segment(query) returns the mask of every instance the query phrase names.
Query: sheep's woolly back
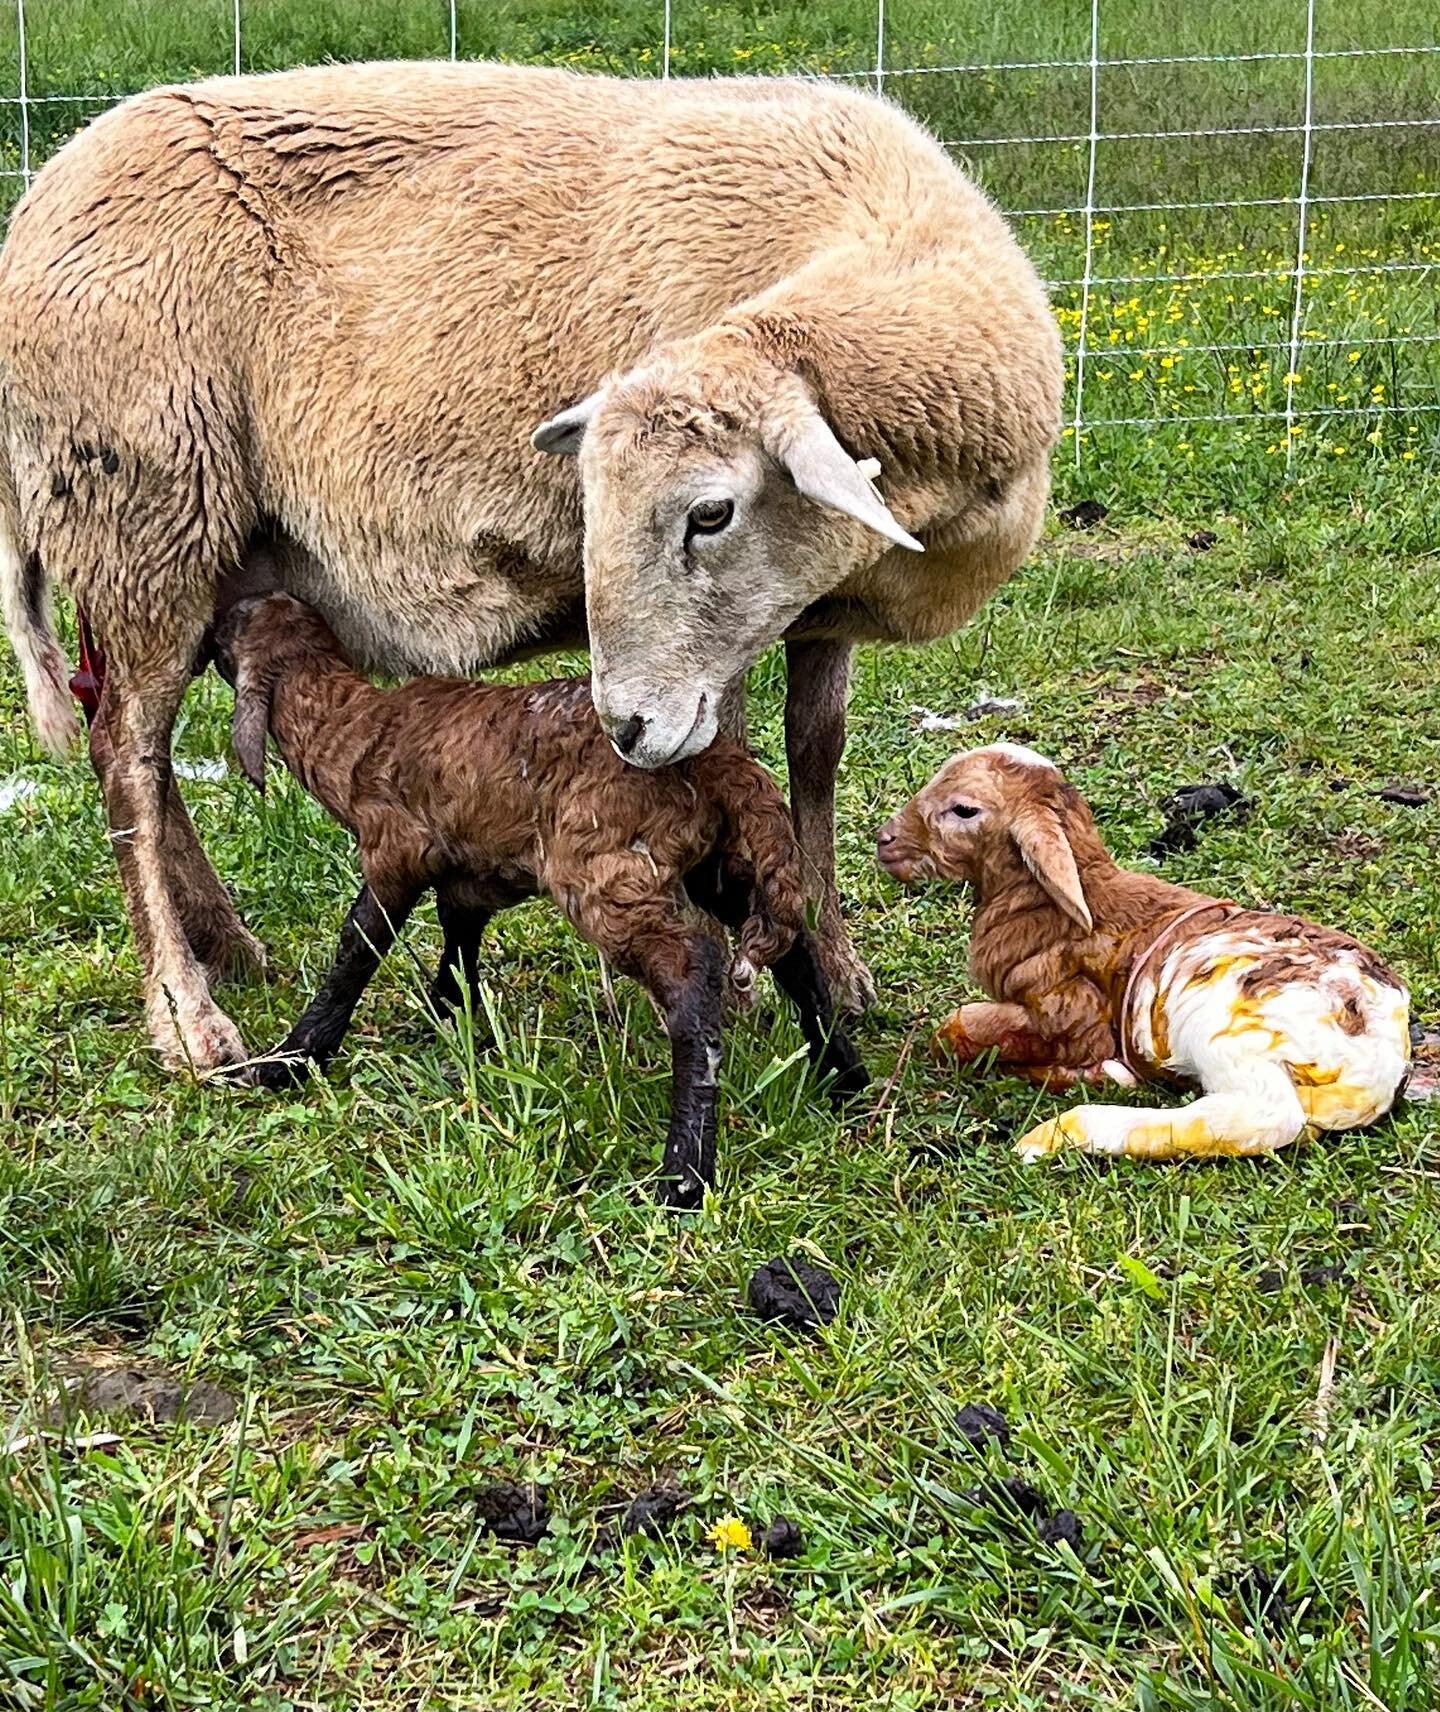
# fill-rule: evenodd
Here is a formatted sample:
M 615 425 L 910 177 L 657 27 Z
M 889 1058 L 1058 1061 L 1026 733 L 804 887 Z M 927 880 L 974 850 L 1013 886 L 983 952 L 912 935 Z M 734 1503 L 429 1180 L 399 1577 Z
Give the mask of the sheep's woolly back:
M 845 445 L 882 460 L 885 498 L 908 528 L 926 531 L 927 554 L 902 568 L 869 566 L 844 593 L 877 635 L 913 640 L 950 631 L 1019 563 L 1039 528 L 1062 387 L 1059 339 L 1041 284 L 998 213 L 917 124 L 875 97 L 800 80 L 630 81 L 538 68 L 410 63 L 319 68 L 151 90 L 99 119 L 48 163 L 15 215 L 0 265 L 0 388 L 34 426 L 13 471 L 25 544 L 65 573 L 107 643 L 174 634 L 177 653 L 191 646 L 217 578 L 262 521 L 276 532 L 285 585 L 326 611 L 350 654 L 374 666 L 464 670 L 535 642 L 574 637 L 583 590 L 581 493 L 575 468 L 532 450 L 530 432 L 556 410 L 676 342 L 705 337 L 800 377 Z

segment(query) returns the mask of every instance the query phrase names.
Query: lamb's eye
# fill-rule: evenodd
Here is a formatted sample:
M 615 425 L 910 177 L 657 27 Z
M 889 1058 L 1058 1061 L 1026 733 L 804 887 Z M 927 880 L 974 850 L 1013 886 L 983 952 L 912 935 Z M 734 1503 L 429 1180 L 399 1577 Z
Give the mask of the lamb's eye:
M 982 812 L 978 806 L 962 803 L 956 803 L 948 810 L 951 814 L 962 820 L 972 820 Z
M 687 539 L 697 534 L 710 535 L 719 533 L 728 526 L 734 516 L 734 503 L 728 499 L 701 500 L 690 508 L 687 518 Z

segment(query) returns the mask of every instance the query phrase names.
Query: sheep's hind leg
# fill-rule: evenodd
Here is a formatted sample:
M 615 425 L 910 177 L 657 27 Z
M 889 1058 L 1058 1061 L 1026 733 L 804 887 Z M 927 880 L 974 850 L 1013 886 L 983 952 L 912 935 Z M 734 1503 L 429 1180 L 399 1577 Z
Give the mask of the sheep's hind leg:
M 332 966 L 317 995 L 280 1044 L 270 1054 L 244 1067 L 236 1079 L 250 1085 L 283 1090 L 303 1081 L 311 1065 L 323 1070 L 338 1051 L 359 1001 L 419 897 L 419 888 L 395 887 L 381 897 L 368 884 L 363 886 L 343 925 Z
M 228 889 L 218 877 L 200 845 L 172 772 L 166 791 L 162 843 L 165 870 L 189 945 L 204 967 L 210 984 L 262 978 L 266 967 L 266 949 L 240 918 Z M 119 777 L 114 752 L 115 697 L 107 688 L 89 734 L 90 759 L 100 785 L 123 891 L 144 959 L 148 959 L 144 909 L 132 842 L 135 820 L 131 800 Z
M 786 643 L 787 679 L 785 730 L 792 811 L 797 837 L 807 863 L 813 901 L 818 907 L 817 947 L 831 993 L 840 1011 L 858 1017 L 874 1002 L 877 993 L 871 975 L 855 951 L 843 918 L 835 877 L 835 784 L 844 748 L 851 646 L 848 641 L 792 641 Z
M 722 1057 L 724 954 L 714 930 L 664 893 L 642 900 L 634 895 L 655 880 L 649 863 L 632 856 L 633 870 L 628 876 L 616 858 L 608 887 L 566 897 L 564 906 L 575 926 L 617 970 L 641 982 L 658 1002 L 671 1044 L 672 1068 L 671 1114 L 662 1167 L 661 1203 L 678 1210 L 697 1209 L 716 1176 L 717 1076 Z M 632 900 L 618 905 L 613 899 L 629 894 Z
M 1016 1143 L 1016 1153 L 1031 1162 L 1067 1148 L 1151 1160 L 1248 1156 L 1272 1152 L 1296 1140 L 1305 1131 L 1305 1115 L 1291 1079 L 1282 1065 L 1256 1060 L 1244 1066 L 1227 1087 L 1212 1089 L 1199 1099 L 1170 1112 L 1101 1105 L 1080 1106 L 1033 1129 Z

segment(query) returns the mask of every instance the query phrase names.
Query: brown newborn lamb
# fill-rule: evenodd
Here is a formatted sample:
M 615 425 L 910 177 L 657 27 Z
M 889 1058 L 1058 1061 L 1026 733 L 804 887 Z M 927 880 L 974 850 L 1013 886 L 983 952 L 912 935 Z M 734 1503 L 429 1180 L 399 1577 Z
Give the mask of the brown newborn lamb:
M 442 1013 L 461 1000 L 458 972 L 475 994 L 478 942 L 492 914 L 540 893 L 551 895 L 574 926 L 616 967 L 645 984 L 661 1006 L 672 1045 L 673 1085 L 662 1198 L 669 1206 L 695 1207 L 715 1177 L 716 1073 L 720 1062 L 724 935 L 692 903 L 739 936 L 733 975 L 742 987 L 765 965 L 797 1007 L 813 1066 L 843 1095 L 865 1086 L 865 1072 L 835 1017 L 805 919 L 801 858 L 786 805 L 770 777 L 739 744 L 724 738 L 680 765 L 650 772 L 629 766 L 615 753 L 595 717 L 586 679 L 506 687 L 427 677 L 383 691 L 352 669 L 321 616 L 287 595 L 241 601 L 222 619 L 214 639 L 215 662 L 235 688 L 234 745 L 245 774 L 262 790 L 267 729 L 294 777 L 356 837 L 365 882 L 343 928 L 334 964 L 320 992 L 273 1055 L 242 1070 L 244 1080 L 283 1087 L 335 1055 L 363 990 L 417 901 L 433 887 L 445 944 L 430 998 Z

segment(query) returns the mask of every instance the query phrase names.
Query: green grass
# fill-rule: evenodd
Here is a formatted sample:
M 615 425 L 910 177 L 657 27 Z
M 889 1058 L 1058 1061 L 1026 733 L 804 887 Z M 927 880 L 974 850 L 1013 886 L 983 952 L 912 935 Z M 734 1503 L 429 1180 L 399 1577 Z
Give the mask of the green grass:
M 1407 811 L 1373 795 L 1396 778 L 1440 781 L 1435 554 L 1419 550 L 1438 489 L 1370 485 L 1337 513 L 1317 476 L 1260 523 L 1191 510 L 1145 516 L 1109 487 L 1115 518 L 1095 537 L 1060 532 L 964 636 L 926 651 L 863 654 L 841 802 L 843 883 L 884 1000 L 861 1034 L 877 1090 L 843 1121 L 811 1096 L 786 1019 L 740 1020 L 730 1034 L 721 1186 L 704 1215 L 679 1226 L 648 1201 L 665 1111 L 665 1049 L 644 1002 L 622 989 L 623 1035 L 604 1019 L 594 958 L 540 906 L 506 916 L 487 957 L 496 1047 L 425 1027 L 419 968 L 438 948 L 428 920 L 383 970 L 331 1081 L 282 1101 L 174 1083 L 152 1065 L 137 1015 L 138 981 L 88 775 L 32 755 L 8 665 L 1 770 L 39 788 L 0 817 L 0 931 L 8 961 L 0 1071 L 0 1297 L 6 1305 L 5 1418 L 29 1432 L 58 1374 L 97 1351 L 221 1380 L 243 1400 L 228 1429 L 119 1427 L 120 1443 L 77 1453 L 52 1435 L 0 1469 L 0 1654 L 20 1706 L 629 1707 L 879 1707 L 1428 1708 L 1437 1704 L 1440 1142 L 1433 1108 L 1257 1164 L 1124 1170 L 1081 1159 L 1021 1169 L 1001 1132 L 1057 1105 L 1012 1081 L 958 1082 L 925 1061 L 926 1029 L 965 993 L 965 905 L 951 893 L 894 891 L 869 864 L 870 831 L 959 739 L 919 732 L 916 708 L 956 711 L 982 687 L 1024 705 L 973 730 L 1043 743 L 1088 791 L 1121 857 L 1137 861 L 1170 788 L 1203 775 L 1236 778 L 1258 803 L 1248 825 L 1218 826 L 1166 871 L 1231 897 L 1301 908 L 1363 934 L 1410 977 L 1422 1016 L 1439 1005 L 1437 803 Z M 252 1041 L 278 1037 L 322 968 L 354 877 L 347 839 L 284 777 L 262 805 L 236 775 L 186 786 L 203 836 L 275 954 L 277 983 L 228 997 Z M 1084 1519 L 1079 1557 L 963 1500 L 981 1474 L 951 1425 L 956 1404 L 974 1398 L 1003 1405 L 1019 1432 L 1012 1464 Z M 743 1298 L 752 1265 L 799 1247 L 833 1267 L 845 1288 L 836 1325 L 798 1345 L 752 1320 Z M 668 1474 L 698 1498 L 674 1542 L 591 1553 L 617 1498 Z M 504 1548 L 477 1531 L 473 1490 L 498 1476 L 539 1482 L 558 1521 L 539 1548 Z M 779 1512 L 802 1519 L 809 1546 L 793 1567 L 718 1554 L 704 1534 L 728 1514 L 763 1523 Z M 226 694 L 212 685 L 192 699 L 181 754 L 226 753 Z M 777 760 L 779 670 L 757 671 L 757 746 Z M 1261 1622 L 1249 1567 L 1280 1576 L 1290 1618 Z M 1181 544 L 1202 523 L 1222 536 L 1203 557 Z
M 1440 445 L 1440 156 L 1440 125 L 1316 132 L 1308 191 L 1317 201 L 1307 230 L 1302 359 L 1292 370 L 1290 340 L 1297 247 L 1305 67 L 1295 59 L 1251 59 L 1237 64 L 1107 65 L 1098 78 L 1098 119 L 1104 134 L 1241 129 L 1239 136 L 1110 137 L 1096 150 L 1096 203 L 1107 211 L 1092 225 L 1094 289 L 1088 303 L 1083 452 L 1104 463 L 1116 438 L 1103 421 L 1161 418 L 1164 450 L 1148 486 L 1154 498 L 1171 491 L 1170 464 L 1219 471 L 1233 451 L 1263 459 L 1284 450 L 1287 400 L 1301 413 L 1363 409 L 1361 416 L 1300 415 L 1295 438 L 1324 457 L 1353 457 L 1362 446 L 1421 457 Z M 1024 69 L 1030 61 L 1089 61 L 1091 9 L 1080 0 L 1014 0 L 1002 8 L 967 0 L 890 0 L 886 7 L 886 92 L 930 125 L 1008 210 L 1082 208 L 1090 170 L 1088 141 L 1006 143 L 1012 137 L 1087 138 L 1090 127 L 1089 64 Z M 31 155 L 36 166 L 111 98 L 158 81 L 232 69 L 231 0 L 28 0 Z M 674 0 L 671 65 L 675 75 L 803 71 L 867 82 L 877 61 L 876 0 L 827 0 L 826 6 Z M 622 0 L 460 0 L 458 52 L 649 76 L 661 71 L 661 6 Z M 256 71 L 321 60 L 449 54 L 449 7 L 441 0 L 244 0 L 241 59 Z M 1171 9 L 1157 29 L 1153 0 L 1104 0 L 1100 49 L 1104 58 L 1301 52 L 1306 42 L 1301 0 L 1221 0 Z M 1313 118 L 1319 124 L 1440 117 L 1440 53 L 1408 57 L 1323 57 L 1314 67 Z M 1355 7 L 1319 6 L 1315 46 L 1324 53 L 1437 43 L 1429 0 L 1368 1 Z M 1073 354 L 1081 332 L 1086 235 L 1083 217 L 1021 216 L 1019 232 L 1049 280 Z M 20 162 L 20 113 L 0 106 L 0 164 L 13 172 Z M 0 87 L 17 85 L 14 14 L 0 8 Z M 1261 206 L 1173 210 L 1148 204 L 1242 201 Z M 1022 69 L 960 73 L 940 67 L 1019 63 Z M 1222 412 L 1238 421 L 1185 425 Z
M 541 906 L 507 915 L 488 938 L 490 1048 L 427 1028 L 419 993 L 439 938 L 427 914 L 378 978 L 332 1079 L 286 1100 L 195 1087 L 162 1075 L 145 1048 L 135 965 L 89 771 L 35 756 L 8 653 L 0 661 L 0 783 L 30 787 L 0 812 L 0 1440 L 34 1435 L 60 1375 L 94 1358 L 156 1362 L 230 1386 L 241 1409 L 227 1428 L 118 1426 L 110 1444 L 53 1432 L 0 1459 L 0 1703 L 28 1708 L 525 1708 L 913 1709 L 964 1706 L 1418 1712 L 1440 1705 L 1440 1136 L 1433 1106 L 1257 1164 L 1124 1170 L 1077 1158 L 1024 1171 L 1002 1136 L 1057 1104 L 1014 1082 L 957 1080 L 926 1062 L 925 1033 L 968 989 L 962 900 L 890 887 L 870 864 L 871 831 L 966 734 L 923 733 L 916 710 L 959 711 L 983 689 L 1023 704 L 972 729 L 1049 749 L 1090 795 L 1121 859 L 1139 861 L 1171 788 L 1205 776 L 1236 779 L 1257 805 L 1164 870 L 1218 894 L 1304 910 L 1363 935 L 1407 975 L 1422 1017 L 1440 1010 L 1440 802 L 1405 810 L 1373 794 L 1396 779 L 1440 783 L 1437 416 L 1414 412 L 1308 425 L 1290 459 L 1274 422 L 1092 431 L 1057 462 L 1057 499 L 1101 497 L 1113 515 L 1088 536 L 1060 529 L 963 636 L 925 651 L 862 653 L 840 806 L 842 885 L 884 998 L 859 1035 L 876 1090 L 843 1120 L 812 1097 L 789 1020 L 764 1013 L 731 1028 L 721 1186 L 703 1216 L 677 1225 L 649 1202 L 665 1112 L 667 1052 L 646 1004 L 622 986 L 623 1030 L 606 1019 L 594 958 Z M 1091 300 L 1086 412 L 1119 416 L 1283 408 L 1293 219 L 1284 207 L 1217 216 L 1119 215 L 1095 233 L 1099 274 L 1202 273 L 1201 280 L 1101 287 Z M 251 1041 L 278 1039 L 314 986 L 355 883 L 349 842 L 281 775 L 262 804 L 234 773 L 184 786 L 204 840 L 274 954 L 275 984 L 225 996 Z M 113 93 L 229 65 L 228 0 L 28 0 L 33 91 Z M 873 5 L 707 7 L 675 0 L 675 68 L 862 70 L 874 62 Z M 1085 56 L 1088 6 L 889 0 L 890 65 Z M 245 0 L 247 63 L 445 50 L 445 7 L 411 0 Z M 1292 121 L 1298 107 L 1293 63 L 1105 73 L 1104 124 L 1113 130 Z M 462 3 L 460 50 L 654 72 L 660 8 Z M 1114 202 L 1292 194 L 1298 145 L 1288 138 L 1103 148 L 1101 195 Z M 949 137 L 1088 128 L 1088 81 L 1069 72 L 897 78 L 891 87 Z M 1170 9 L 1105 0 L 1106 51 L 1114 56 L 1299 47 L 1304 8 L 1275 0 Z M 1079 1556 L 963 1499 L 984 1473 L 952 1426 L 958 1403 L 999 1403 L 1018 1430 L 1010 1464 L 1083 1518 Z M 1305 328 L 1323 339 L 1438 331 L 1432 273 L 1320 274 Z M 1296 404 L 1437 398 L 1435 349 L 1309 341 Z M 750 1268 L 794 1248 L 829 1264 L 845 1287 L 835 1326 L 798 1344 L 754 1322 L 743 1301 Z M 1311 232 L 1314 263 L 1430 258 L 1439 203 L 1326 207 Z M 1323 64 L 1317 117 L 1435 112 L 1440 60 Z M 1437 132 L 1318 144 L 1315 181 L 1329 192 L 1435 187 Z M 969 151 L 1010 207 L 1073 203 L 1086 150 L 1061 145 Z M 544 1486 L 556 1525 L 536 1549 L 500 1547 L 476 1528 L 475 1488 L 499 1476 Z M 673 1541 L 596 1551 L 619 1497 L 668 1475 L 697 1499 Z M 1322 46 L 1418 43 L 1434 29 L 1427 4 L 1319 8 Z M 715 1522 L 800 1518 L 807 1551 L 783 1567 L 706 1542 Z M 227 754 L 227 695 L 209 682 L 191 699 L 177 749 L 193 761 Z M 1083 226 L 1046 216 L 1021 231 L 1052 278 L 1080 272 Z M 755 743 L 778 763 L 781 668 L 756 669 Z M 1136 354 L 1182 342 L 1254 342 L 1231 359 Z M 79 115 L 35 108 L 37 162 Z M 1263 1614 L 1252 1569 L 1279 1577 L 1288 1615 Z M 1056 301 L 1073 346 L 1080 298 L 1067 286 Z M 14 54 L 11 12 L 0 15 L 0 85 Z M 16 111 L 4 108 L 0 151 L 17 160 Z M 1221 539 L 1203 556 L 1183 544 L 1201 526 Z

